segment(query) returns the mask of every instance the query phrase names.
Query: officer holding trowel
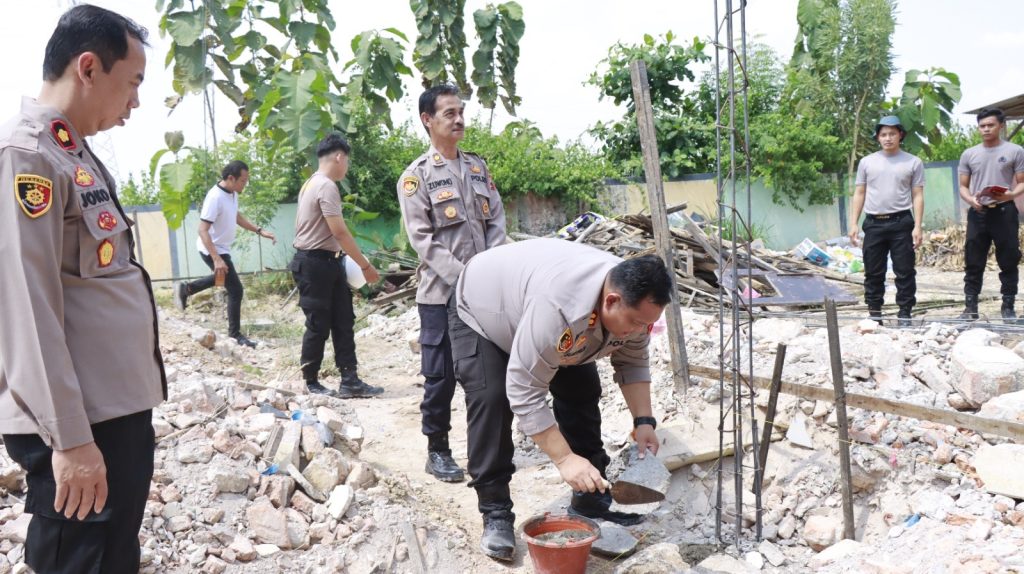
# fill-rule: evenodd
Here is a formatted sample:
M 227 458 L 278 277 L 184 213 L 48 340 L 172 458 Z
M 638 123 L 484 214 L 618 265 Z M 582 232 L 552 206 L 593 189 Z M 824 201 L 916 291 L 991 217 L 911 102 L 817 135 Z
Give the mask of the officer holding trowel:
M 480 548 L 493 559 L 512 560 L 515 546 L 510 480 L 514 471 L 511 422 L 514 413 L 522 430 L 551 458 L 565 482 L 574 488 L 569 512 L 625 525 L 638 524 L 642 516 L 611 511 L 605 471 L 610 460 L 602 445 L 600 405 L 602 387 L 595 361 L 610 356 L 616 382 L 634 419 L 634 436 L 641 453 L 658 451 L 650 392 L 650 376 L 647 347 L 652 326 L 670 300 L 673 281 L 661 259 L 648 256 L 625 260 L 588 246 L 556 239 L 537 239 L 493 248 L 475 256 L 461 273 L 449 303 L 449 325 L 456 376 L 465 391 L 467 405 L 469 470 L 485 525 Z M 547 393 L 551 392 L 553 410 L 547 406 Z

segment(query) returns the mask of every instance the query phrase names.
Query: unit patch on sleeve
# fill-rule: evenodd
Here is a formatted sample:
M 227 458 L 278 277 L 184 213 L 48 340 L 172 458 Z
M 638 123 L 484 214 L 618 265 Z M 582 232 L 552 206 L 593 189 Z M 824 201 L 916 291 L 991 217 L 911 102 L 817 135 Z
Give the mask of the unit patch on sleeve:
M 74 176 L 76 184 L 82 187 L 89 187 L 95 184 L 95 178 L 86 170 L 81 166 L 77 166 L 75 172 Z
M 18 202 L 25 214 L 34 219 L 38 218 L 47 213 L 53 203 L 52 180 L 33 174 L 16 174 L 15 179 L 15 191 Z
M 113 244 L 109 239 L 105 239 L 99 246 L 97 249 L 98 263 L 99 267 L 106 267 L 110 265 L 114 257 L 115 249 Z
M 403 192 L 405 196 L 412 196 L 417 190 L 419 186 L 419 179 L 414 176 L 406 176 L 402 181 Z
M 560 337 L 557 344 L 556 349 L 559 353 L 564 353 L 570 350 L 572 347 L 574 340 L 572 332 L 570 328 L 566 328 Z
M 71 151 L 77 149 L 77 144 L 72 137 L 71 132 L 66 123 L 62 120 L 53 120 L 51 124 L 51 131 L 56 141 L 60 147 L 66 151 Z

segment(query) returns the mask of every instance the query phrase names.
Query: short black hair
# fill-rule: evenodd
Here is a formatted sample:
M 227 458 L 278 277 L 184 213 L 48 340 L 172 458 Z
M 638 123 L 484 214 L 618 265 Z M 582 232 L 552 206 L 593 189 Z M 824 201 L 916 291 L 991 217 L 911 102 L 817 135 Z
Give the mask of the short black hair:
M 439 97 L 443 95 L 453 95 L 461 98 L 461 95 L 456 85 L 449 83 L 445 83 L 430 87 L 422 93 L 419 99 L 419 114 L 426 113 L 431 116 L 434 116 L 436 112 L 436 102 Z M 429 135 L 429 128 L 424 127 Z
M 318 159 L 338 151 L 342 151 L 348 156 L 351 152 L 351 147 L 344 137 L 339 132 L 332 132 L 322 139 L 317 146 L 317 155 Z
M 1005 114 L 1001 109 L 997 108 L 987 108 L 981 110 L 977 115 L 977 121 L 979 124 L 981 120 L 990 117 L 995 117 L 1000 124 L 1005 124 Z
M 239 178 L 243 171 L 249 171 L 249 167 L 244 161 L 235 159 L 231 161 L 224 166 L 221 173 L 221 179 L 226 180 L 230 177 Z
M 654 255 L 646 255 L 623 261 L 612 268 L 609 274 L 609 282 L 611 287 L 620 293 L 627 306 L 634 307 L 641 301 L 648 299 L 653 303 L 660 306 L 665 306 L 670 302 L 674 282 L 661 258 Z
M 55 81 L 61 77 L 72 59 L 86 52 L 94 53 L 99 57 L 104 71 L 109 73 L 116 62 L 124 59 L 127 55 L 129 46 L 128 37 L 133 37 L 145 45 L 148 34 L 147 29 L 127 18 L 109 10 L 95 6 L 84 4 L 71 8 L 62 15 L 46 46 L 43 67 L 43 81 Z

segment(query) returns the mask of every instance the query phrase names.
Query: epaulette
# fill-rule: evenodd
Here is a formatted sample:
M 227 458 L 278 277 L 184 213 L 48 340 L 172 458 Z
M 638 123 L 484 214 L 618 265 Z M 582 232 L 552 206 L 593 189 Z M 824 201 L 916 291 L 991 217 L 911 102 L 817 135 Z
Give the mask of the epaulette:
M 27 118 L 22 118 L 0 143 L 0 146 L 9 147 L 15 147 L 29 151 L 35 152 L 39 150 L 40 144 L 40 135 L 42 132 L 42 124 Z

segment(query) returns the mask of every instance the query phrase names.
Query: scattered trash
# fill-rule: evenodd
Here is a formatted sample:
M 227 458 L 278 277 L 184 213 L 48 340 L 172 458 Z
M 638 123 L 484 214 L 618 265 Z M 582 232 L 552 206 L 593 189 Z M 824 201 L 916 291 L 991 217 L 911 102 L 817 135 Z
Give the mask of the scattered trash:
M 593 225 L 606 220 L 605 217 L 593 212 L 585 212 L 572 221 L 571 223 L 559 229 L 556 233 L 558 237 L 572 240 L 577 238 L 587 229 Z
M 830 258 L 828 254 L 807 237 L 803 241 L 794 248 L 794 252 L 799 255 L 817 265 L 824 267 L 829 267 Z
M 912 527 L 914 525 L 920 520 L 921 516 L 919 513 L 915 513 L 906 519 L 903 526 L 906 528 Z

